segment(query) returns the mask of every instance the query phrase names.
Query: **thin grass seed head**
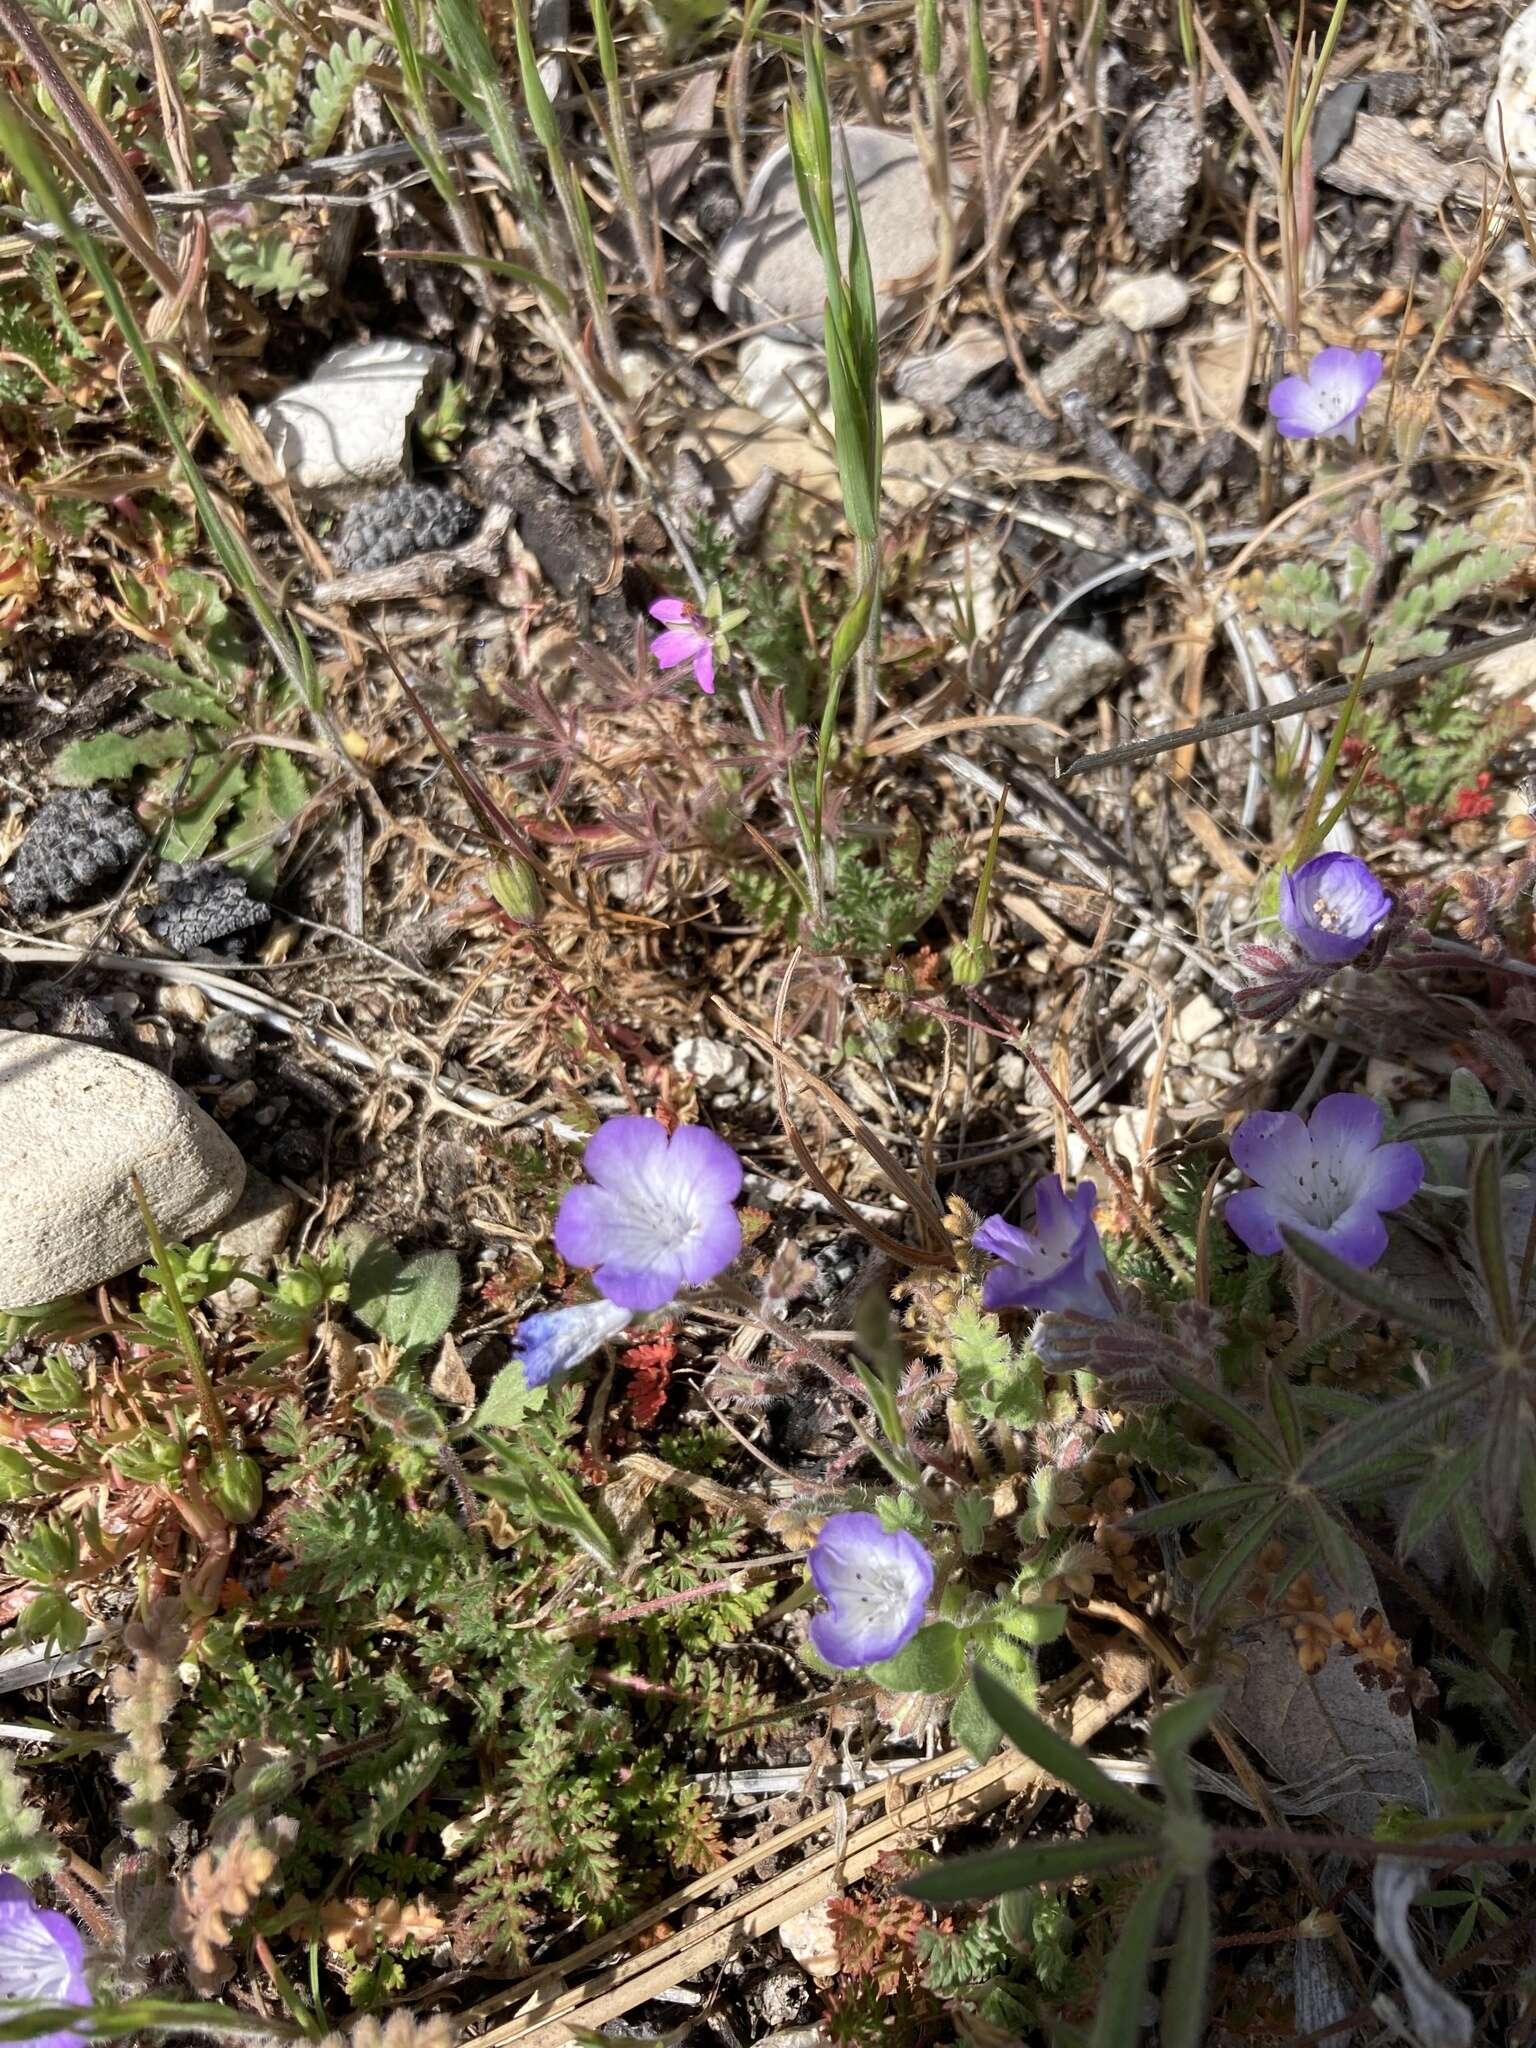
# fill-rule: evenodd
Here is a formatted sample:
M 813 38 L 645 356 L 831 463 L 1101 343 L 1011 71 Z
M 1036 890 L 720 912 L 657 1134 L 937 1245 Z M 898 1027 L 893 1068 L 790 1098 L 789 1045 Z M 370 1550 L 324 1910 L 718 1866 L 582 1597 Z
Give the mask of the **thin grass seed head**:
M 1069 1195 L 1059 1178 L 1051 1175 L 1035 1184 L 1035 1228 L 1032 1234 L 1007 1223 L 1000 1214 L 987 1218 L 973 1236 L 974 1247 L 1000 1261 L 984 1277 L 982 1301 L 987 1310 L 1011 1308 L 1075 1312 L 1099 1321 L 1112 1320 L 1120 1311 L 1094 1219 L 1097 1196 L 1093 1183 L 1083 1182 Z
M 1232 1161 L 1257 1184 L 1228 1198 L 1225 1221 L 1244 1245 L 1261 1256 L 1279 1253 L 1284 1247 L 1282 1228 L 1293 1228 L 1353 1267 L 1364 1269 L 1375 1265 L 1387 1248 L 1388 1232 L 1381 1216 L 1410 1202 L 1424 1180 L 1424 1160 L 1417 1147 L 1404 1143 L 1382 1144 L 1383 1112 L 1368 1096 L 1340 1092 L 1321 1099 L 1308 1121 L 1292 1112 L 1259 1111 L 1246 1118 L 1231 1137 Z
M 887 1532 L 875 1514 L 859 1511 L 834 1515 L 825 1522 L 808 1558 L 812 1581 L 829 1605 L 811 1620 L 808 1633 L 812 1647 L 825 1663 L 836 1669 L 854 1669 L 895 1656 L 920 1628 L 933 1585 L 934 1567 L 925 1550 L 908 1531 Z
M 1336 347 L 1323 350 L 1302 374 L 1283 378 L 1269 393 L 1268 408 L 1282 437 L 1293 439 L 1340 437 L 1352 444 L 1356 441 L 1359 418 L 1369 397 L 1383 374 L 1383 358 L 1375 351 Z
M 661 1124 L 643 1116 L 611 1118 L 590 1138 L 583 1161 L 592 1182 L 569 1189 L 560 1206 L 554 1233 L 557 1251 L 572 1266 L 594 1268 L 594 1283 L 607 1301 L 635 1313 L 665 1307 L 682 1287 L 705 1285 L 736 1259 L 741 1247 L 741 1224 L 733 1206 L 744 1177 L 739 1156 L 722 1138 L 698 1126 L 682 1126 L 669 1137 Z
M 93 2001 L 84 1973 L 84 1945 L 80 1932 L 64 1914 L 37 1907 L 27 1886 L 16 1875 L 0 1874 L 0 1998 L 49 2005 L 89 2006 Z M 83 2048 L 85 2037 L 70 2028 L 29 2036 L 30 2048 Z
M 1321 965 L 1337 966 L 1352 960 L 1363 951 L 1392 908 L 1392 900 L 1365 862 L 1349 854 L 1330 852 L 1319 855 L 1280 877 L 1278 912 L 1281 925 L 1307 959 Z

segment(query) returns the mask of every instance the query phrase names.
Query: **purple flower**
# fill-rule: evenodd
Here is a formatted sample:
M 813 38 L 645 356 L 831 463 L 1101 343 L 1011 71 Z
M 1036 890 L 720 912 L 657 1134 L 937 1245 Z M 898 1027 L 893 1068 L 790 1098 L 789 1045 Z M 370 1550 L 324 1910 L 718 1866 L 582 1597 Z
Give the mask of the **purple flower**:
M 670 628 L 652 641 L 651 652 L 663 672 L 691 663 L 696 683 L 705 694 L 713 694 L 715 685 L 713 637 L 693 606 L 680 598 L 662 597 L 649 606 L 650 616 Z
M 1339 965 L 1358 956 L 1389 912 L 1393 903 L 1367 864 L 1352 855 L 1329 851 L 1280 876 L 1279 921 L 1307 958 L 1320 964 Z
M 606 1121 L 588 1142 L 583 1163 L 596 1186 L 580 1185 L 566 1192 L 553 1233 L 558 1251 L 572 1265 L 593 1267 L 596 1287 L 607 1300 L 631 1311 L 653 1310 L 668 1304 L 683 1285 L 703 1285 L 730 1264 L 741 1248 L 740 1221 L 732 1205 L 742 1186 L 742 1167 L 736 1152 L 714 1133 L 696 1126 L 680 1127 L 670 1139 L 660 1122 L 631 1115 Z
M 1415 1195 L 1424 1177 L 1424 1162 L 1417 1148 L 1407 1143 L 1381 1144 L 1382 1110 L 1365 1095 L 1338 1093 L 1321 1099 L 1308 1122 L 1292 1112 L 1261 1111 L 1247 1117 L 1232 1136 L 1232 1160 L 1258 1185 L 1230 1196 L 1224 1212 L 1229 1226 L 1250 1251 L 1266 1256 L 1283 1250 L 1282 1228 L 1296 1229 L 1354 1267 L 1369 1268 L 1384 1254 L 1389 1236 L 1380 1212 L 1400 1208 Z
M 1118 1308 L 1094 1220 L 1097 1195 L 1092 1183 L 1081 1183 L 1070 1198 L 1056 1175 L 1038 1181 L 1035 1191 L 1035 1226 L 1033 1237 L 994 1214 L 974 1234 L 973 1245 L 1003 1262 L 989 1270 L 983 1281 L 983 1306 L 989 1310 L 1018 1307 L 1058 1311 L 1072 1310 L 1100 1321 L 1112 1319 Z
M 64 2005 L 90 2006 L 92 2000 L 83 1969 L 83 1941 L 77 1928 L 61 1913 L 36 1907 L 26 1884 L 9 1873 L 0 1875 L 0 1998 L 57 2006 Z M 85 2037 L 69 2028 L 28 2037 L 32 2048 L 80 2048 Z
M 626 1327 L 634 1312 L 603 1298 L 529 1316 L 519 1325 L 513 1349 L 522 1362 L 524 1383 L 530 1388 L 542 1386 L 557 1374 L 578 1366 Z
M 1316 356 L 1303 375 L 1283 378 L 1270 392 L 1267 405 L 1281 436 L 1293 439 L 1338 435 L 1354 443 L 1359 416 L 1383 372 L 1383 359 L 1376 351 L 1331 347 Z
M 808 1559 L 812 1580 L 829 1605 L 812 1618 L 808 1631 L 812 1647 L 825 1663 L 837 1669 L 849 1669 L 888 1659 L 902 1649 L 920 1627 L 933 1584 L 933 1565 L 924 1549 L 909 1532 L 886 1532 L 876 1515 L 866 1512 L 847 1512 L 831 1516 L 823 1525 Z

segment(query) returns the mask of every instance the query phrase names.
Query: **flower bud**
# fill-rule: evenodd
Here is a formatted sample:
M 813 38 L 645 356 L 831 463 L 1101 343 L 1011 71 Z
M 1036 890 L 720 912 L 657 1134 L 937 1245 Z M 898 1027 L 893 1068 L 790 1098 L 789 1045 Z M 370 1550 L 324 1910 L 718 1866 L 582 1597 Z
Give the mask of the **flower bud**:
M 977 985 L 993 971 L 996 964 L 992 949 L 983 941 L 968 937 L 959 941 L 950 949 L 949 968 L 951 979 L 956 986 L 965 987 Z
M 488 884 L 494 900 L 512 918 L 525 924 L 537 924 L 543 919 L 545 906 L 543 896 L 535 870 L 526 858 L 513 854 L 491 871 Z
M 262 1476 L 257 1462 L 247 1454 L 226 1447 L 214 1451 L 209 1462 L 206 1491 L 229 1522 L 238 1525 L 249 1523 L 260 1509 L 263 1491 Z

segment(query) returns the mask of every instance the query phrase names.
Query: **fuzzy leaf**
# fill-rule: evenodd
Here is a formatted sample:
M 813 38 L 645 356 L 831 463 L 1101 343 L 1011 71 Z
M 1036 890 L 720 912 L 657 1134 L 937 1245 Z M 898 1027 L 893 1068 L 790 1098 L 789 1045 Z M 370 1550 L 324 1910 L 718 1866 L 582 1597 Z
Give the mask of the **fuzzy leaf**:
M 1157 1807 L 1107 1775 L 1087 1754 L 1028 1708 L 1009 1687 L 982 1665 L 977 1665 L 972 1680 L 983 1706 L 1017 1748 L 1051 1777 L 1067 1785 L 1092 1806 L 1106 1808 L 1145 1827 L 1156 1827 L 1161 1819 Z
M 945 1695 L 957 1685 L 963 1672 L 963 1638 L 953 1624 L 943 1620 L 923 1626 L 895 1657 L 868 1666 L 868 1674 L 878 1684 L 891 1692 Z
M 1122 1924 L 1110 1955 L 1096 2011 L 1089 2048 L 1136 2048 L 1142 2037 L 1142 2010 L 1152 1949 L 1157 1936 L 1162 1909 L 1174 1879 L 1164 1874 L 1141 1889 Z
M 28 1883 L 51 1872 L 62 1862 L 62 1852 L 43 1828 L 42 1819 L 27 1798 L 26 1790 L 16 1766 L 15 1751 L 0 1748 L 0 1867 Z
M 951 1711 L 949 1722 L 949 1735 L 968 1751 L 979 1765 L 989 1762 L 1003 1742 L 1003 1732 L 984 1708 L 972 1680 L 961 1691 Z
M 417 1356 L 439 1343 L 451 1324 L 458 1305 L 460 1277 L 457 1259 L 449 1252 L 424 1253 L 406 1262 L 388 1245 L 376 1239 L 367 1246 L 353 1269 L 348 1306 L 363 1322 L 408 1357 Z

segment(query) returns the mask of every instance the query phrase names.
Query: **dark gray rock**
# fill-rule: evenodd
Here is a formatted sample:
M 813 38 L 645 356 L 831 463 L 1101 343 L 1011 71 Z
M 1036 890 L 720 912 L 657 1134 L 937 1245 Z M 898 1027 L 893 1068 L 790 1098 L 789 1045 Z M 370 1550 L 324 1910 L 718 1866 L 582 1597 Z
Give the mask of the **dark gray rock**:
M 31 821 L 16 853 L 1 875 L 13 908 L 21 915 L 34 916 L 89 900 L 117 880 L 145 848 L 145 835 L 131 814 L 103 791 L 72 789 L 48 797 Z
M 1184 97 L 1171 97 L 1156 108 L 1136 131 L 1131 144 L 1127 190 L 1127 224 L 1139 247 L 1148 254 L 1160 254 L 1174 242 L 1184 226 L 1201 173 L 1202 142 Z

